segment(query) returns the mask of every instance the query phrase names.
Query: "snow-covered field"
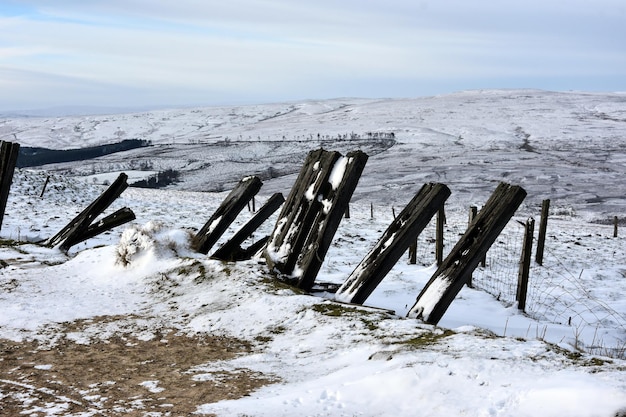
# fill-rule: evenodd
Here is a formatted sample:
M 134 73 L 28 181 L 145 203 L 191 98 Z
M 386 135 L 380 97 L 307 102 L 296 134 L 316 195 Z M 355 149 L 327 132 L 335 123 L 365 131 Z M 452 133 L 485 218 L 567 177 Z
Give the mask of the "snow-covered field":
M 617 94 L 552 93 L 532 91 L 488 91 L 409 100 L 338 100 L 229 108 L 184 109 L 136 114 L 85 117 L 0 119 L 1 138 L 26 145 L 67 148 L 128 138 L 151 139 L 156 146 L 141 150 L 152 154 L 112 155 L 86 163 L 16 171 L 1 232 L 0 271 L 0 415 L 182 415 L 191 412 L 229 416 L 387 416 L 439 415 L 506 416 L 613 416 L 626 413 L 626 249 L 624 233 L 614 239 L 612 226 L 600 223 L 624 212 L 626 160 L 626 96 Z M 257 206 L 276 190 L 287 194 L 306 153 L 321 145 L 344 152 L 362 146 L 371 155 L 351 205 L 351 219 L 343 219 L 317 280 L 342 284 L 392 220 L 392 208 L 399 211 L 427 180 L 444 182 L 453 190 L 447 206 L 446 249 L 450 249 L 466 226 L 469 204 L 481 205 L 501 179 L 524 186 L 529 198 L 490 252 L 486 266 L 474 272 L 475 289 L 463 288 L 437 328 L 404 317 L 434 270 L 431 227 L 419 238 L 417 266 L 402 259 L 366 302 L 366 308 L 337 304 L 330 293 L 303 294 L 276 282 L 261 259 L 227 264 L 190 251 L 189 232 L 202 226 L 227 193 L 198 192 L 207 189 L 227 189 L 241 176 L 273 168 L 257 198 Z M 183 182 L 163 190 L 127 189 L 110 210 L 128 205 L 137 215 L 137 221 L 72 248 L 68 254 L 34 244 L 53 235 L 103 190 L 90 175 L 130 168 L 132 158 L 151 158 L 155 169 L 175 167 L 184 171 Z M 142 367 L 124 369 L 120 376 L 96 372 L 96 363 L 80 367 L 84 385 L 64 376 L 64 360 L 52 354 L 83 346 L 98 352 L 119 344 L 130 353 L 147 342 L 166 346 L 182 335 L 199 340 L 184 361 L 178 350 L 164 371 L 149 368 L 158 355 L 147 350 Z M 553 199 L 544 266 L 532 267 L 527 314 L 519 312 L 510 294 L 517 277 L 521 229 L 517 221 L 538 215 L 542 198 Z M 200 354 L 201 337 L 224 337 L 249 346 L 218 359 Z M 245 392 L 211 400 L 205 395 L 219 389 L 234 393 L 241 386 L 232 380 L 254 374 L 261 383 Z M 394 133 L 394 142 L 368 137 L 367 132 Z M 276 219 L 274 215 L 254 236 L 268 235 Z M 181 380 L 195 395 L 180 401 Z M 253 214 L 244 210 L 227 236 Z M 44 198 L 38 197 L 47 175 L 53 173 Z M 113 395 L 112 387 L 132 388 L 132 393 Z M 330 139 L 354 131 L 361 139 Z M 168 372 L 178 374 L 177 385 L 168 380 Z

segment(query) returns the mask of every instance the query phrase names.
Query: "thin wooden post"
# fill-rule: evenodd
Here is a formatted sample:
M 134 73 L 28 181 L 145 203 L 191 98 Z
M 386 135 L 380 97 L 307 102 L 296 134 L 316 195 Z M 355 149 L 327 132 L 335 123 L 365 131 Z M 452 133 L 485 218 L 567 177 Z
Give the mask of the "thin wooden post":
M 9 194 L 10 189 L 19 152 L 20 145 L 16 143 L 0 141 L 0 229 L 1 229 Z
M 44 183 L 42 190 L 40 194 L 40 198 L 43 198 L 45 192 L 50 179 L 50 175 L 48 175 Z
M 392 222 L 375 245 L 337 291 L 335 298 L 340 301 L 361 304 L 365 301 L 400 258 L 414 239 L 419 235 L 428 224 L 434 215 L 439 212 L 450 194 L 449 188 L 443 184 L 431 183 L 423 186 L 404 209 L 400 212 L 398 217 Z
M 436 262 L 437 266 L 441 265 L 443 259 L 444 241 L 444 224 L 446 223 L 445 214 L 445 210 L 442 205 L 437 213 L 436 228 L 436 248 L 435 252 L 436 256 Z
M 394 221 L 396 218 L 396 216 L 395 209 L 392 205 L 392 214 Z
M 614 230 L 613 237 L 616 238 L 618 237 L 618 216 L 614 216 Z
M 344 215 L 345 219 L 350 219 L 350 208 L 349 203 L 346 207 L 346 209 Z
M 546 198 L 542 203 L 541 217 L 540 222 L 536 253 L 536 257 L 535 259 L 537 264 L 543 265 L 543 260 L 547 227 L 548 218 L 549 214 L 550 200 Z
M 468 221 L 468 228 L 470 227 L 477 214 L 478 211 L 477 206 L 470 206 L 469 216 Z M 473 288 L 473 284 L 472 280 L 473 278 L 473 274 L 470 274 L 467 282 L 467 286 L 471 288 Z
M 409 317 L 421 319 L 430 324 L 437 324 L 482 258 L 499 235 L 526 196 L 525 190 L 518 186 L 501 183 L 480 211 L 474 221 L 441 264 L 418 296 L 415 303 L 408 313 Z
M 410 246 L 409 249 L 409 264 L 415 265 L 417 262 L 417 237 Z
M 370 209 L 371 219 L 374 219 L 374 212 L 373 203 L 370 203 Z
M 516 296 L 516 300 L 518 301 L 518 309 L 524 311 L 526 306 L 527 291 L 531 259 L 532 246 L 535 220 L 533 218 L 529 218 L 526 222 L 525 227 L 525 231 L 522 249 L 518 278 L 518 284 Z

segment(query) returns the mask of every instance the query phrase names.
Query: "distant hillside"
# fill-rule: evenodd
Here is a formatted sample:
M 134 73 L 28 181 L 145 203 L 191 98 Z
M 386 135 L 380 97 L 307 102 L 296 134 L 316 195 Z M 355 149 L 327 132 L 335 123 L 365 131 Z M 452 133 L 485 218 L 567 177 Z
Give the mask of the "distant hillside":
M 150 142 L 145 140 L 129 139 L 116 143 L 73 149 L 63 150 L 59 150 L 37 147 L 20 147 L 17 163 L 17 167 L 33 167 L 56 163 L 80 161 L 97 158 L 106 155 L 138 148 L 149 146 Z

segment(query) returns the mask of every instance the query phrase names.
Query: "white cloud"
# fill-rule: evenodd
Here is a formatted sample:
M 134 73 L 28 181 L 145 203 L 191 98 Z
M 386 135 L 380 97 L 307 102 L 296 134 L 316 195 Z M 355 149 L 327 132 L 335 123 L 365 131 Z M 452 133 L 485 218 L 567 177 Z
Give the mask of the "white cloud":
M 527 1 L 500 2 L 447 0 L 437 1 L 306 1 L 238 0 L 226 2 L 179 0 L 175 2 L 147 0 L 67 1 L 21 3 L 21 12 L 9 17 L 0 17 L 0 53 L 1 83 L 18 86 L 18 73 L 39 74 L 41 84 L 47 78 L 61 77 L 74 83 L 78 95 L 83 83 L 114 86 L 142 91 L 195 91 L 231 93 L 235 96 L 250 94 L 280 97 L 281 93 L 305 97 L 318 91 L 310 85 L 338 85 L 337 96 L 345 79 L 366 80 L 361 95 L 368 95 L 374 81 L 383 84 L 394 79 L 423 81 L 461 80 L 531 76 L 601 76 L 606 73 L 623 75 L 626 31 L 622 26 L 626 11 L 619 1 L 603 0 L 592 3 L 576 0 L 566 3 Z M 34 8 L 28 14 L 23 4 L 29 4 Z M 399 94 L 398 88 L 386 95 Z

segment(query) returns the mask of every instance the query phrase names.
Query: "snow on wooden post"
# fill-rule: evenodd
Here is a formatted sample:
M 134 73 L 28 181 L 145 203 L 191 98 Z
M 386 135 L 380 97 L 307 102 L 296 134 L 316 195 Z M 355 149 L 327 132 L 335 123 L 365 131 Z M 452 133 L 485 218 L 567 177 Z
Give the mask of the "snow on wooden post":
M 387 229 L 377 243 L 370 251 L 338 290 L 335 297 L 338 301 L 361 304 L 366 300 L 417 237 L 428 224 L 433 216 L 441 210 L 450 193 L 449 188 L 442 184 L 430 183 L 424 185 Z
M 474 221 L 441 264 L 418 296 L 415 303 L 408 313 L 407 317 L 418 318 L 429 324 L 437 324 L 482 258 L 496 239 L 526 196 L 525 190 L 518 186 L 514 186 L 501 182 L 490 198 L 479 212 Z
M 245 250 L 241 248 L 241 244 L 254 233 L 262 223 L 266 221 L 272 214 L 278 210 L 285 200 L 281 193 L 274 193 L 268 200 L 250 220 L 244 225 L 226 242 L 211 256 L 211 257 L 228 261 L 249 259 L 255 253 L 250 249 L 260 246 L 256 243 Z
M 92 225 L 95 219 L 115 201 L 128 186 L 127 181 L 128 177 L 125 173 L 121 173 L 115 181 L 95 200 L 60 231 L 46 242 L 46 245 L 53 246 L 60 244 L 60 250 L 67 251 L 72 246 L 96 235 L 132 220 L 136 218 L 130 209 L 125 208 Z
M 351 152 L 344 156 L 339 153 L 319 149 L 309 153 L 296 181 L 282 209 L 273 232 L 264 251 L 264 256 L 269 266 L 285 278 L 306 291 L 310 291 L 338 226 L 344 214 L 368 158 L 366 154 L 360 151 Z
M 525 227 L 525 231 L 522 248 L 518 279 L 518 285 L 516 295 L 516 301 L 518 301 L 518 309 L 524 311 L 526 306 L 527 290 L 529 275 L 531 260 L 532 245 L 534 232 L 534 225 L 535 221 L 533 218 L 529 218 L 526 222 Z
M 13 179 L 14 172 L 19 152 L 20 145 L 17 143 L 0 141 L 0 229 L 1 229 L 9 194 L 10 189 Z
M 198 252 L 206 255 L 213 246 L 219 239 L 249 202 L 258 192 L 262 186 L 262 181 L 256 176 L 244 177 L 227 196 L 218 208 L 200 230 L 196 233 L 191 242 L 191 247 Z

